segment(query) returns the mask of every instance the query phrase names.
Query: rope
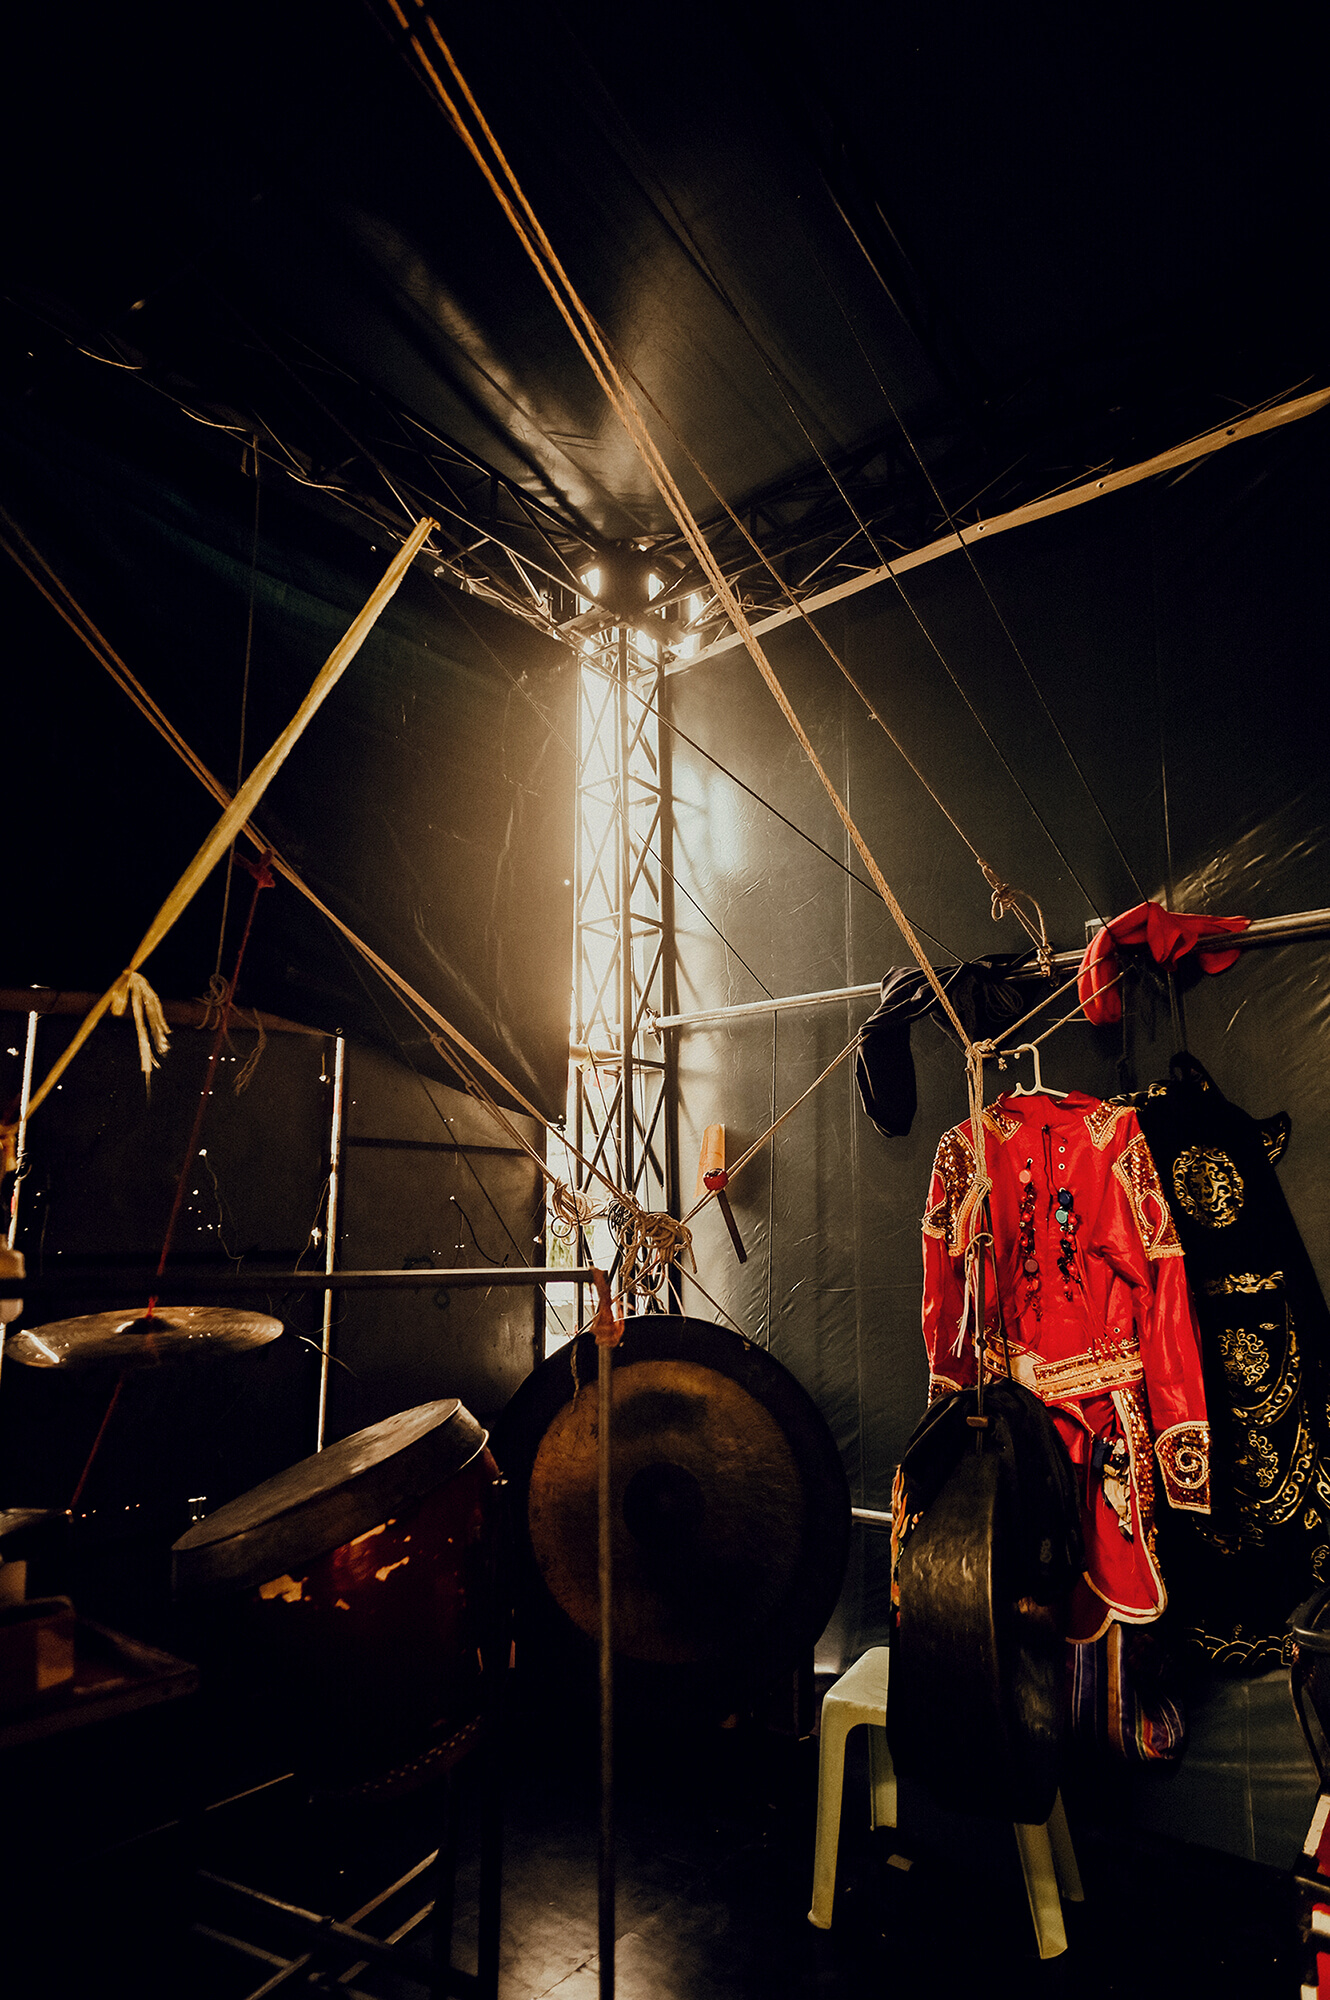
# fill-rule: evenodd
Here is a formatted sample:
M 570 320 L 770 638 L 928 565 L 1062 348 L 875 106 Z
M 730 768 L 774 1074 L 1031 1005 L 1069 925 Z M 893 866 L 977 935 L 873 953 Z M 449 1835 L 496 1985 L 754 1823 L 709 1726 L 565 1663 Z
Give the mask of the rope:
M 782 813 L 762 793 L 746 784 L 734 771 L 706 749 L 663 712 L 660 705 L 630 685 L 628 693 L 658 724 L 687 745 L 738 788 L 802 840 L 847 875 L 851 881 L 875 895 L 877 891 L 874 885 Z M 722 931 L 653 848 L 649 848 L 652 857 L 756 982 L 769 997 L 773 997 Z M 915 929 L 959 963 L 962 955 L 916 921 Z M 582 665 L 609 681 L 611 677 L 593 660 L 584 657 Z
M 611 1205 L 606 1218 L 620 1250 L 621 1296 L 642 1292 L 657 1297 L 669 1266 L 676 1263 L 696 1269 L 691 1232 L 686 1223 L 660 1211 L 645 1211 L 632 1199 Z M 646 1252 L 646 1261 L 639 1270 L 638 1259 Z
M 621 1191 L 527 1100 L 523 1093 L 482 1056 L 457 1030 L 322 901 L 250 821 L 241 829 L 272 866 L 333 926 L 347 946 L 372 966 L 416 1020 L 438 1053 L 464 1076 L 470 1093 L 499 1119 L 502 1113 L 477 1078 L 466 1075 L 463 1054 L 470 1057 L 618 1200 Z M 139 710 L 222 807 L 230 808 L 234 796 L 200 759 L 17 524 L 1 507 L 0 517 L 48 580 L 50 587 L 3 534 L 0 545 Z M 237 1092 L 251 1079 L 267 1037 L 256 1014 L 260 1042 L 235 1081 Z M 547 1167 L 511 1125 L 505 1127 L 550 1178 Z M 213 979 L 204 1007 L 219 1004 L 221 983 Z M 213 1025 L 206 1013 L 204 1027 Z
M 434 20 L 417 0 L 418 18 L 433 39 L 508 186 L 506 191 L 398 1 L 388 3 L 436 92 L 453 128 L 476 162 L 613 409 L 619 417 L 725 611 L 814 770 L 849 837 L 967 1052 L 970 1040 L 906 916 L 813 747 L 732 590 L 652 438 L 608 348 L 543 229 Z
M 749 528 L 719 490 L 650 392 L 633 371 L 625 366 L 623 371 L 662 421 L 693 468 L 790 605 L 836 666 L 863 704 L 870 719 L 881 729 L 935 805 L 958 835 L 986 876 L 990 874 L 987 865 L 950 811 L 875 708 L 872 702 L 824 634 L 816 625 L 801 601 L 759 544 Z M 824 471 L 843 501 L 856 526 L 876 556 L 880 566 L 889 571 L 891 567 L 868 524 L 860 514 L 799 412 L 788 380 L 744 319 L 739 309 L 710 268 L 689 235 L 686 252 L 760 358 L 778 389 L 787 408 Z M 1091 908 L 1096 908 L 1074 872 L 1047 825 L 1020 783 L 964 690 L 918 610 L 910 600 L 899 577 L 892 572 L 891 577 L 902 602 L 928 645 L 950 678 L 1001 764 L 1059 858 L 1080 888 Z M 1016 645 L 981 577 L 979 579 L 992 608 L 1033 686 L 1033 681 Z M 888 405 L 909 447 L 928 478 L 927 469 L 889 398 Z M 1069 758 L 1071 753 L 1036 685 L 1035 690 Z M 1097 803 L 1075 761 L 1071 759 L 1083 786 L 1098 811 Z M 665 226 L 682 244 L 684 236 L 662 216 Z M 844 309 L 823 271 L 823 277 L 844 317 Z M 885 398 L 886 392 L 873 369 L 874 379 Z M 601 337 L 608 350 L 611 345 L 602 331 Z M 1105 825 L 1116 847 L 1116 840 L 1106 821 Z M 852 328 L 857 343 L 863 351 L 857 332 Z M 944 505 L 933 488 L 939 505 Z M 995 921 L 1000 913 L 994 910 Z M 975 564 L 970 554 L 971 567 Z
M 1048 939 L 1041 906 L 1032 896 L 1001 879 L 991 868 L 981 862 L 980 866 L 991 893 L 991 915 L 996 922 L 1009 913 L 1015 915 L 1036 947 L 1036 954 L 1041 974 L 1046 978 L 1051 976 L 1053 952 Z M 1037 930 L 1021 906 L 1027 902 L 1033 910 L 1037 919 Z
M 235 784 L 238 790 L 243 777 L 247 714 L 255 609 L 261 488 L 258 435 L 253 438 L 253 455 L 255 494 L 245 646 L 244 650 Z M 235 842 L 228 851 L 214 978 L 220 975 L 235 858 Z M 247 449 L 242 455 L 242 475 L 244 470 L 244 460 L 248 455 Z M 252 1065 L 247 1061 L 246 1068 L 252 1076 Z
M 813 255 L 827 289 L 836 304 L 895 423 L 963 553 L 993 615 L 1031 687 L 1079 781 L 1134 885 L 1143 899 L 1145 894 L 1118 840 L 1034 677 L 1014 636 L 979 569 L 972 548 L 961 533 L 911 433 L 873 363 L 854 324 L 814 251 Z M 1053 838 L 1052 833 L 1018 781 L 940 652 L 938 657 L 1065 867 L 1096 914 L 1100 913 Z M 834 207 L 880 284 L 881 276 L 858 235 L 833 196 Z M 913 612 L 899 579 L 894 577 L 903 602 Z M 896 311 L 901 311 L 886 285 L 882 286 Z
M 549 1205 L 554 1217 L 550 1232 L 565 1242 L 574 1242 L 579 1234 L 602 1212 L 588 1196 L 573 1189 L 561 1179 L 554 1177 L 550 1184 Z
M 661 420 L 693 468 L 778 587 L 783 596 L 827 654 L 861 702 L 870 720 L 881 730 L 982 870 L 987 868 L 979 852 L 874 705 L 869 696 L 749 529 L 703 468 L 653 396 L 632 370 L 624 370 Z M 883 568 L 888 566 L 885 557 L 807 429 L 803 426 L 787 396 L 786 402 L 812 448 Z M 935 641 L 907 599 L 907 605 L 933 651 L 943 658 Z
M 354 658 L 434 525 L 427 516 L 417 524 L 365 605 L 325 663 L 297 711 L 228 806 L 161 907 L 136 950 L 127 969 L 86 1015 L 71 1041 L 30 1101 L 29 1116 L 41 1105 L 123 989 L 132 998 L 134 975 L 179 917 L 239 831 L 319 708 Z
M 254 891 L 231 976 L 224 986 L 217 1026 L 198 1105 L 180 1169 L 154 1280 L 159 1283 L 164 1274 L 181 1212 L 185 1190 L 199 1152 L 199 1143 L 222 1048 L 227 1039 L 232 1000 L 251 932 L 259 895 L 263 889 L 273 886 L 273 878 L 265 864 L 253 869 L 248 862 L 241 862 L 254 875 Z M 75 1506 L 87 1485 L 124 1385 L 126 1373 L 121 1373 L 69 1504 Z M 145 1319 L 154 1319 L 158 1296 L 155 1291 L 148 1297 Z M 141 1021 L 136 1014 L 142 1052 L 144 1037 Z M 152 1347 L 156 1347 L 151 1334 L 145 1335 Z
M 146 1079 L 150 1079 L 152 1071 L 159 1066 L 153 1051 L 155 1045 L 156 1055 L 164 1055 L 169 1048 L 170 1035 L 159 998 L 143 974 L 135 969 L 126 972 L 110 991 L 109 1006 L 112 1016 L 121 1018 L 131 1006 L 138 1047 L 141 1071 Z M 44 1091 L 34 1096 L 30 1111 L 39 1100 Z
M 230 978 L 226 983 L 213 1042 L 198 1105 L 180 1173 L 155 1276 L 159 1281 L 164 1272 L 173 1243 L 187 1183 L 193 1168 L 223 1046 L 227 1039 L 234 995 L 251 933 L 259 897 L 263 890 L 274 886 L 274 879 L 265 862 L 253 869 L 254 887 L 246 920 Z M 154 1310 L 156 1301 L 155 1296 L 149 1300 L 149 1315 Z

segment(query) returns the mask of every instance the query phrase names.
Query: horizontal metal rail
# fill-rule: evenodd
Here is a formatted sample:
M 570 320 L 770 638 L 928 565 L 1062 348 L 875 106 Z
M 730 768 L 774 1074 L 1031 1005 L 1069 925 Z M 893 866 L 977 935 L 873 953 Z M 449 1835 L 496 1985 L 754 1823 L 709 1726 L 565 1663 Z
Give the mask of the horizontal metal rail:
M 658 1016 L 649 1023 L 653 1032 L 686 1029 L 771 1014 L 789 1008 L 863 1000 L 877 1000 L 881 991 L 879 981 L 698 1011 Z M 1319 909 L 1279 917 L 1254 920 L 1246 931 L 1214 941 L 1213 947 L 1244 949 L 1330 937 L 1330 909 Z M 1084 949 L 1054 953 L 1052 971 L 1066 979 L 1079 965 Z M 1017 980 L 1033 980 L 1041 976 L 1033 965 L 1010 975 Z M 935 968 L 942 978 L 955 967 L 943 966 Z M 1087 927 L 1093 933 L 1103 928 L 1097 920 Z
M 42 1298 L 100 1293 L 120 1295 L 155 1292 L 160 1298 L 180 1302 L 187 1298 L 290 1291 L 416 1290 L 544 1285 L 559 1283 L 592 1283 L 593 1273 L 589 1267 L 542 1267 L 502 1266 L 396 1270 L 343 1270 L 327 1274 L 315 1272 L 262 1271 L 209 1273 L 188 1271 L 157 1278 L 148 1267 L 142 1272 L 92 1269 L 24 1279 L 0 1278 L 0 1298 Z

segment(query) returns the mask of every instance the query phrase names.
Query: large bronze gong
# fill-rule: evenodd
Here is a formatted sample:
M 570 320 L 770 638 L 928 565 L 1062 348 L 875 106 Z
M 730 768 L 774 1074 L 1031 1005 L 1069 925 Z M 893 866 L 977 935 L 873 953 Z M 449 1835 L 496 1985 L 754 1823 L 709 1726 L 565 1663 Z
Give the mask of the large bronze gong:
M 671 1692 L 731 1699 L 746 1686 L 760 1685 L 804 1656 L 829 1620 L 844 1576 L 851 1523 L 848 1484 L 833 1437 L 808 1394 L 778 1362 L 737 1334 L 702 1320 L 656 1314 L 629 1320 L 614 1358 L 612 1423 L 616 1680 L 621 1689 L 668 1697 Z M 565 1659 L 587 1657 L 598 1629 L 597 1534 L 597 1349 L 586 1335 L 542 1364 L 515 1394 L 495 1429 L 492 1450 L 515 1490 L 513 1514 L 525 1628 L 533 1643 Z

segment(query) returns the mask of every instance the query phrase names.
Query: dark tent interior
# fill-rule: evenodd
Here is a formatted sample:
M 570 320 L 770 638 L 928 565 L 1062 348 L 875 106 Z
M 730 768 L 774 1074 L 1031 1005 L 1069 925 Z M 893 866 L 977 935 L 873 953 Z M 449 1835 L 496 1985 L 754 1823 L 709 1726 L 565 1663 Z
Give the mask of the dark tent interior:
M 944 1990 L 1316 1993 L 1317 1869 L 1328 1874 L 1318 1592 L 1330 1598 L 1330 1236 L 1323 552 L 1330 530 L 1319 82 L 1308 16 L 901 6 L 460 9 L 434 0 L 236 1 L 215 13 L 32 8 L 10 28 L 0 485 L 9 847 L 0 985 L 7 1315 L 0 1379 L 0 1721 L 7 1939 L 18 1991 L 242 1997 L 291 1990 L 692 2000 Z M 1015 1583 L 1034 1508 L 1012 1408 L 1055 1464 L 1077 1550 L 1058 1589 Z M 915 1434 L 927 1409 L 969 1427 L 925 1498 Z

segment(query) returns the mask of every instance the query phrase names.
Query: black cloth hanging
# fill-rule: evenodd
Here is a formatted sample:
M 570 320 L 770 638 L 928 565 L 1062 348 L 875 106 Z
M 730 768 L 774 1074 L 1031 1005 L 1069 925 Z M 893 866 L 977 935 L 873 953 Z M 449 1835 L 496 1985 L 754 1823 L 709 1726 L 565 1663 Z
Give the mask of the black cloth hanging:
M 1174 1516 L 1160 1522 L 1160 1552 L 1174 1620 L 1187 1644 L 1227 1672 L 1255 1673 L 1280 1663 L 1288 1613 L 1321 1581 L 1330 1582 L 1330 1427 L 1326 1416 L 1330 1379 L 1330 1314 L 1274 1169 L 1289 1137 L 1287 1114 L 1258 1121 L 1227 1100 L 1198 1061 L 1183 1053 L 1172 1057 L 1169 1077 L 1131 1098 L 1175 1219 L 1200 1330 L 1212 1448 L 1211 1517 Z
M 910 1043 L 910 1023 L 932 1013 L 945 1020 L 935 991 L 919 966 L 893 968 L 882 978 L 880 1003 L 863 1027 L 855 1063 L 856 1082 L 865 1113 L 886 1137 L 909 1134 L 917 1106 L 916 1078 Z M 1010 975 L 1033 961 L 1033 950 L 1018 954 L 993 954 L 956 966 L 941 979 L 948 996 L 971 1040 L 997 1037 L 1036 1002 L 1037 990 L 1013 981 Z

